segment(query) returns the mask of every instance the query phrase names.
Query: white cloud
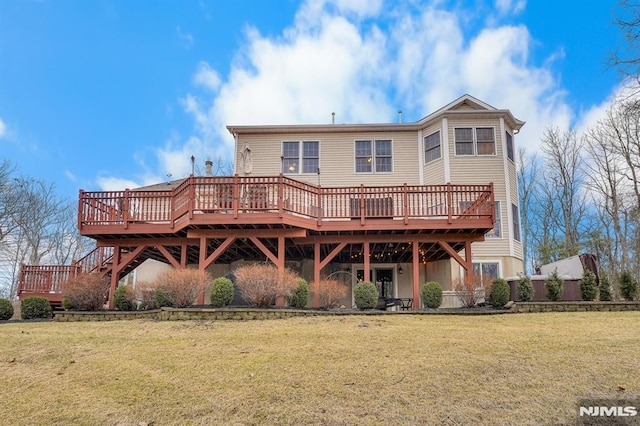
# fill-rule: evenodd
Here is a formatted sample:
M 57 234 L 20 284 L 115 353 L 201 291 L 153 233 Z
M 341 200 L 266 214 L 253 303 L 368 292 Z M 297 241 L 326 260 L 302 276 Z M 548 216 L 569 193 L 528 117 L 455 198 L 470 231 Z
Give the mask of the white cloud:
M 75 182 L 78 180 L 76 176 L 70 171 L 65 169 L 64 174 L 70 181 Z
M 220 75 L 205 62 L 201 61 L 195 74 L 193 80 L 196 85 L 202 86 L 210 90 L 214 91 L 218 89 L 221 83 Z
M 178 38 L 184 45 L 184 47 L 188 49 L 193 46 L 194 42 L 194 38 L 191 34 L 187 32 L 183 32 L 179 26 L 177 28 L 176 26 L 176 31 Z
M 121 191 L 127 189 L 131 189 L 136 188 L 141 186 L 140 184 L 134 181 L 127 179 L 109 176 L 101 176 L 97 178 L 97 182 L 100 190 L 105 191 Z
M 521 13 L 526 7 L 526 0 L 495 0 L 495 4 L 496 8 L 500 13 L 504 15 L 512 13 L 517 14 Z
M 4 121 L 0 118 L 0 138 L 2 138 L 6 136 L 7 134 L 7 127 Z
M 162 170 L 175 174 L 190 172 L 190 155 L 205 153 L 209 156 L 232 158 L 233 139 L 226 129 L 229 124 L 270 124 L 329 123 L 334 111 L 337 123 L 382 122 L 396 121 L 396 110 L 402 109 L 406 120 L 416 121 L 467 92 L 498 108 L 509 108 L 516 117 L 528 122 L 517 137 L 518 144 L 526 146 L 529 151 L 538 149 L 540 138 L 545 127 L 551 125 L 566 127 L 574 121 L 574 113 L 565 101 L 566 94 L 554 72 L 554 65 L 564 57 L 560 50 L 539 64 L 530 62 L 529 49 L 535 42 L 525 26 L 502 25 L 494 20 L 475 33 L 469 33 L 467 21 L 473 10 L 446 10 L 441 2 L 418 4 L 412 1 L 387 3 L 358 0 L 309 0 L 302 4 L 292 24 L 275 37 L 262 36 L 257 28 L 247 28 L 245 42 L 231 65 L 230 73 L 223 77 L 206 62 L 200 62 L 194 74 L 194 91 L 182 99 L 183 110 L 194 119 L 196 132 L 185 141 L 173 140 L 157 151 Z M 495 0 L 495 15 L 520 13 L 527 6 L 524 0 Z

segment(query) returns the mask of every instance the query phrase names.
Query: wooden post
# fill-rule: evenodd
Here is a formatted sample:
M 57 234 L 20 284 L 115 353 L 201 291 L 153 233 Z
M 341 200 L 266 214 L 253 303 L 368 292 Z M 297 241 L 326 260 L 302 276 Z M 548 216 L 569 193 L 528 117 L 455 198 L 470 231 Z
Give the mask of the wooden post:
M 419 286 L 420 284 L 419 267 L 420 263 L 419 252 L 419 241 L 413 241 L 412 254 L 413 291 L 413 309 L 416 310 L 420 309 L 421 305 L 420 296 L 420 290 Z
M 314 246 L 314 274 L 313 289 L 312 287 L 313 293 L 313 307 L 318 308 L 320 303 L 319 298 L 318 286 L 320 281 L 320 243 L 315 241 Z
M 119 271 L 117 267 L 121 262 L 121 250 L 119 244 L 114 247 L 113 261 L 112 259 L 111 281 L 110 285 L 108 301 L 108 305 L 109 309 L 115 309 L 114 299 L 114 295 L 116 290 L 118 286 L 119 278 Z
M 369 242 L 364 240 L 363 244 L 364 266 L 363 264 L 364 269 L 363 274 L 364 272 L 364 281 L 368 283 L 371 279 L 370 274 L 370 249 Z
M 285 237 L 279 235 L 278 240 L 277 266 L 278 270 L 278 287 L 283 289 L 283 284 L 285 268 Z M 276 298 L 276 307 L 285 307 L 285 299 L 282 295 Z

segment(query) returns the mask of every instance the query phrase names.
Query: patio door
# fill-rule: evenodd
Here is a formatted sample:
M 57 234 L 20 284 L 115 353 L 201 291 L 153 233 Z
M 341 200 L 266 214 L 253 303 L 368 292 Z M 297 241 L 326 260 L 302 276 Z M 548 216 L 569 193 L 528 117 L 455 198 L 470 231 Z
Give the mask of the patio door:
M 378 268 L 374 268 L 370 270 L 370 278 L 372 282 L 376 284 L 379 297 L 386 298 L 395 298 L 394 272 L 394 268 L 386 267 L 382 267 Z M 363 269 L 358 269 L 356 273 L 357 280 L 360 281 L 364 279 L 364 273 Z

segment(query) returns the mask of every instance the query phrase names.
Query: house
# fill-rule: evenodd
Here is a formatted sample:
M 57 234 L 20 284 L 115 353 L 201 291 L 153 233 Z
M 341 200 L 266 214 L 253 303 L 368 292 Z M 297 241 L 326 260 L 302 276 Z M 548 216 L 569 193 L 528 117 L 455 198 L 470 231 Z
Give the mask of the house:
M 417 122 L 411 123 L 227 126 L 235 140 L 234 177 L 192 176 L 183 180 L 132 190 L 109 192 L 80 192 L 79 232 L 96 240 L 98 247 L 90 259 L 82 259 L 73 266 L 74 270 L 103 270 L 111 275 L 113 292 L 119 278 L 149 259 L 179 268 L 197 267 L 220 277 L 244 262 L 268 260 L 280 268 L 291 267 L 312 283 L 330 275 L 352 287 L 360 279 L 377 283 L 381 297 L 412 299 L 413 308 L 420 308 L 419 288 L 426 281 L 439 281 L 449 292 L 453 281 L 476 274 L 485 282 L 494 277 L 514 276 L 524 271 L 523 265 L 515 158 L 515 136 L 525 123 L 515 118 L 509 110 L 495 108 L 467 94 Z M 27 267 L 22 282 L 21 295 L 43 292 L 56 295 L 55 279 L 39 280 L 37 285 L 29 283 L 41 267 Z M 343 301 L 346 306 L 353 305 L 351 294 Z

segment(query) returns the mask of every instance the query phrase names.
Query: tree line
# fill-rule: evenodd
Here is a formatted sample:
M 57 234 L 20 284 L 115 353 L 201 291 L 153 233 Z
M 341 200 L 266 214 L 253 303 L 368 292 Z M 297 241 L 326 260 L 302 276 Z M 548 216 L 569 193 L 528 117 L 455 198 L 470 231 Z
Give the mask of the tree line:
M 630 0 L 618 2 L 618 15 L 614 21 L 622 33 L 624 43 L 610 54 L 609 63 L 623 77 L 623 88 L 597 123 L 579 135 L 575 129 L 545 128 L 541 142 L 540 153 L 532 154 L 519 149 L 517 159 L 518 177 L 523 233 L 523 249 L 527 272 L 532 274 L 536 266 L 585 252 L 593 253 L 598 256 L 601 271 L 612 278 L 628 270 L 636 277 L 640 276 L 640 60 L 637 49 L 640 38 L 640 4 Z
M 550 126 L 544 130 L 540 154 L 528 154 L 521 148 L 517 157 L 526 269 L 530 274 L 538 265 L 586 252 L 597 254 L 602 272 L 610 276 L 616 276 L 623 271 L 629 271 L 636 276 L 640 276 L 640 100 L 634 93 L 613 101 L 603 118 L 580 136 L 574 129 L 562 130 Z
M 80 236 L 77 226 L 77 200 L 72 201 L 64 198 L 57 193 L 55 184 L 32 178 L 18 175 L 16 166 L 6 159 L 1 159 L 0 164 L 0 297 L 12 299 L 16 294 L 20 269 L 22 264 L 40 265 L 44 264 L 63 265 L 76 260 L 93 248 L 93 240 Z

